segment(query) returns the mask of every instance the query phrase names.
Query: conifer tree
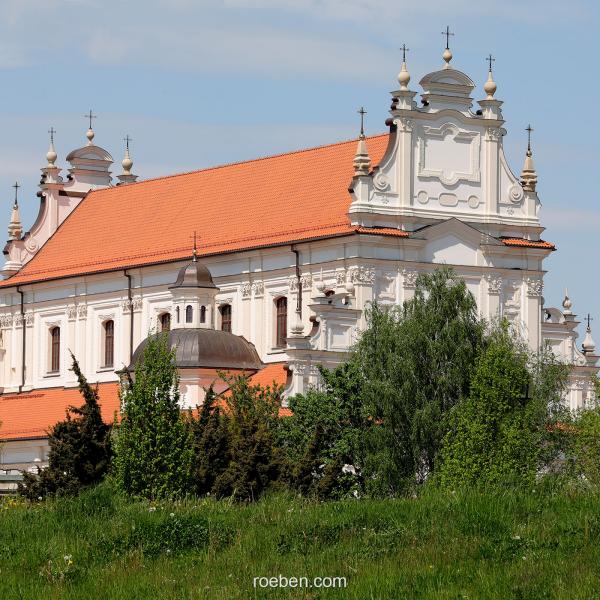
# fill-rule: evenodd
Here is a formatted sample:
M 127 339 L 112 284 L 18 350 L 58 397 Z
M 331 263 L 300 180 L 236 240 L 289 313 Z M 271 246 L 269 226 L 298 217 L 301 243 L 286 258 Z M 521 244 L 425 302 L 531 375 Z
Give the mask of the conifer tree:
M 180 497 L 191 490 L 191 472 L 193 451 L 191 436 L 182 416 L 179 405 L 179 379 L 173 350 L 169 348 L 166 333 L 150 336 L 127 386 L 122 387 L 122 418 L 116 433 L 115 452 L 115 481 L 120 489 L 131 495 L 149 498 Z
M 111 427 L 103 422 L 99 405 L 97 388 L 91 388 L 75 358 L 72 354 L 72 369 L 77 377 L 80 391 L 85 403 L 80 407 L 69 406 L 65 420 L 56 424 L 49 435 L 49 467 L 36 474 L 25 473 L 23 481 L 19 488 L 21 494 L 33 500 L 52 495 L 72 495 L 77 493 L 83 488 L 99 483 L 107 474 L 110 464 L 111 452 L 109 432 Z
M 216 402 L 217 398 L 212 385 L 207 391 L 197 419 L 190 415 L 190 423 L 192 432 L 194 452 L 194 458 L 193 475 L 195 492 L 199 495 L 205 495 L 211 493 L 216 479 L 225 471 L 230 459 L 230 442 L 228 416 L 224 414 Z
M 284 468 L 284 455 L 277 443 L 278 414 L 281 403 L 282 388 L 278 386 L 269 386 L 251 385 L 246 377 L 238 376 L 233 378 L 223 377 L 229 382 L 230 392 L 226 399 L 229 434 L 229 460 L 226 468 L 215 480 L 213 490 L 217 497 L 231 497 L 238 500 L 249 501 L 256 500 L 272 485 L 279 480 Z

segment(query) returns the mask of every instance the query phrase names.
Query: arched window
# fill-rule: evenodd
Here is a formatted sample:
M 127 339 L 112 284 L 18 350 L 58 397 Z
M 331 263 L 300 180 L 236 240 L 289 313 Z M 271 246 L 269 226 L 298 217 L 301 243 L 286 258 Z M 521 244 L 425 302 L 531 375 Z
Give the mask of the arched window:
M 60 371 L 60 327 L 53 327 L 50 332 L 51 340 L 50 365 L 50 372 L 56 373 Z
M 221 331 L 232 332 L 232 308 L 230 304 L 225 304 L 220 307 L 221 319 Z
M 276 311 L 276 347 L 283 347 L 286 345 L 287 331 L 287 297 L 280 297 L 275 301 Z
M 180 323 L 180 308 L 178 305 L 175 310 L 176 314 L 176 322 L 179 323 Z
M 109 320 L 104 323 L 104 362 L 103 367 L 112 367 L 114 363 L 114 320 Z
M 200 323 L 205 323 L 206 321 L 206 306 L 201 306 L 200 311 Z
M 193 308 L 191 305 L 187 305 L 189 306 L 186 306 L 186 314 L 185 312 L 186 319 L 186 323 L 192 323 L 193 321 Z
M 171 316 L 170 313 L 162 313 L 159 318 L 160 326 L 160 331 L 162 332 L 166 332 L 170 331 L 171 320 Z

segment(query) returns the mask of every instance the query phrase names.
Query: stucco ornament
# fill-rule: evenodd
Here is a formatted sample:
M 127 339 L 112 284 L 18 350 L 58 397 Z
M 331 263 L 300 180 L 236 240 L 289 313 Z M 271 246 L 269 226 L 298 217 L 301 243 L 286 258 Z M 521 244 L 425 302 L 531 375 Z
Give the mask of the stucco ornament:
M 538 297 L 542 295 L 543 289 L 543 280 L 539 278 L 527 278 L 527 288 L 528 296 L 533 297 Z
M 402 271 L 404 288 L 411 289 L 416 287 L 416 283 L 418 276 L 418 271 L 411 269 L 403 269 Z
M 488 286 L 488 292 L 492 294 L 500 294 L 502 287 L 503 282 L 502 277 L 498 274 L 489 274 L 485 276 Z

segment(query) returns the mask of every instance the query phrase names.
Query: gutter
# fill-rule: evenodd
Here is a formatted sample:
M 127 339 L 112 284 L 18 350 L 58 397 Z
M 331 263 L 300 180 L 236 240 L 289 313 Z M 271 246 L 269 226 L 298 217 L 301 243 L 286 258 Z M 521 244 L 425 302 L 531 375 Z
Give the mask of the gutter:
M 295 272 L 297 281 L 298 293 L 297 295 L 296 312 L 301 320 L 302 314 L 302 292 L 301 275 L 299 254 L 299 250 L 296 249 L 295 244 L 291 245 L 291 250 L 295 255 Z
M 16 290 L 20 295 L 20 314 L 22 322 L 22 353 L 21 376 L 21 383 L 19 386 L 18 394 L 22 392 L 25 385 L 25 370 L 26 348 L 26 326 L 24 304 L 24 292 L 20 288 L 20 286 L 16 286 Z
M 131 364 L 133 354 L 134 332 L 134 314 L 132 302 L 132 280 L 130 275 L 127 269 L 124 269 L 123 273 L 128 280 L 128 286 L 127 290 L 128 298 L 128 304 L 130 312 L 130 319 L 129 354 L 129 359 L 127 365 Z

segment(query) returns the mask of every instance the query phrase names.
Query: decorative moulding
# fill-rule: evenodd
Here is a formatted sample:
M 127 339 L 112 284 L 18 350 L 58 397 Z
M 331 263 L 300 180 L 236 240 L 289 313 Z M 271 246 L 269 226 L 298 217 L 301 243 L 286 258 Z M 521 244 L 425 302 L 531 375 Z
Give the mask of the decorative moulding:
M 438 128 L 427 126 L 423 126 L 422 131 L 422 137 L 419 137 L 418 144 L 419 151 L 418 172 L 418 177 L 431 177 L 436 178 L 445 185 L 449 186 L 454 185 L 460 181 L 473 182 L 480 182 L 480 134 L 476 132 L 461 131 L 454 123 L 447 122 Z M 446 136 L 451 136 L 457 142 L 470 142 L 469 165 L 470 170 L 458 171 L 448 171 L 444 168 L 426 168 L 427 140 L 444 140 Z

